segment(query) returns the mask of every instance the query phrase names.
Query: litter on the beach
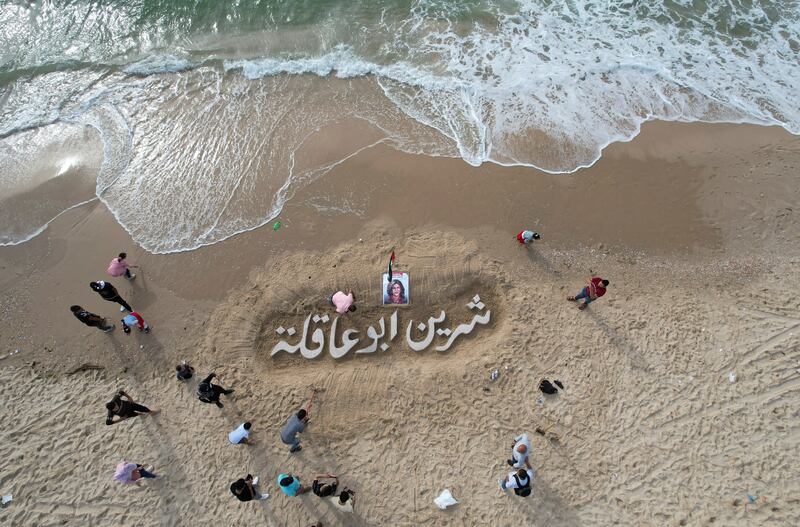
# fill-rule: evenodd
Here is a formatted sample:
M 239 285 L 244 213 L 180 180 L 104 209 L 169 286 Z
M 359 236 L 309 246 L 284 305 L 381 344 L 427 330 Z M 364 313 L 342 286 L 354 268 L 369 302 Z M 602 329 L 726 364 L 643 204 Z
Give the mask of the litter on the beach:
M 3 495 L 2 498 L 2 507 L 6 507 L 9 503 L 11 503 L 13 498 L 12 494 L 7 494 L 9 495 Z
M 733 383 L 735 382 L 737 378 L 734 372 L 730 372 L 728 376 L 729 383 Z
M 490 379 L 491 381 L 495 381 L 499 376 L 499 371 L 498 369 L 494 369 L 490 374 Z
M 444 510 L 448 507 L 454 505 L 458 503 L 453 497 L 449 489 L 444 489 L 438 497 L 434 499 L 435 504 L 441 509 Z

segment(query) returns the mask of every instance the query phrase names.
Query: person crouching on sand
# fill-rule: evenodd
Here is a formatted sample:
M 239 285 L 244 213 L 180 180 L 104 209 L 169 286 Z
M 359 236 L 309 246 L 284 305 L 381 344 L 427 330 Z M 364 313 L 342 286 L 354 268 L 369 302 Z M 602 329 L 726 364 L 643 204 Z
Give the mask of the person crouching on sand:
M 591 302 L 597 299 L 605 294 L 609 281 L 596 276 L 591 276 L 587 282 L 587 286 L 583 287 L 581 291 L 575 296 L 566 297 L 568 301 L 578 301 L 585 298 L 585 302 L 579 304 L 578 308 L 581 310 L 585 309 L 589 304 Z
M 157 476 L 152 472 L 153 470 L 152 466 L 146 468 L 142 465 L 123 461 L 117 467 L 114 477 L 115 480 L 121 483 L 126 484 L 138 483 L 141 478 L 156 478 Z
M 70 307 L 70 309 L 76 318 L 84 324 L 91 327 L 97 327 L 100 331 L 109 332 L 115 328 L 115 324 L 107 324 L 105 318 L 87 311 L 80 306 L 74 305 Z
M 110 276 L 115 277 L 124 276 L 130 280 L 134 279 L 136 275 L 131 273 L 129 268 L 138 268 L 138 266 L 130 265 L 126 260 L 127 254 L 123 252 L 111 261 L 108 267 L 107 272 Z
M 131 327 L 135 326 L 139 328 L 140 331 L 144 331 L 146 333 L 150 333 L 150 327 L 144 320 L 137 312 L 132 311 L 121 320 L 123 328 L 123 330 L 126 334 L 130 334 L 131 330 Z
M 254 489 L 258 485 L 259 479 L 256 475 L 255 479 L 251 474 L 247 474 L 245 478 L 241 479 L 241 478 L 230 485 L 230 490 L 237 499 L 244 502 L 251 501 L 254 499 L 264 500 L 268 498 L 269 494 L 262 494 Z
M 517 241 L 522 245 L 526 245 L 533 242 L 535 240 L 540 240 L 540 235 L 533 231 L 527 230 L 523 230 L 518 233 L 516 237 Z
M 329 297 L 328 298 L 330 305 L 335 307 L 336 313 L 343 314 L 356 311 L 354 292 L 350 289 L 346 295 L 343 291 L 338 291 Z

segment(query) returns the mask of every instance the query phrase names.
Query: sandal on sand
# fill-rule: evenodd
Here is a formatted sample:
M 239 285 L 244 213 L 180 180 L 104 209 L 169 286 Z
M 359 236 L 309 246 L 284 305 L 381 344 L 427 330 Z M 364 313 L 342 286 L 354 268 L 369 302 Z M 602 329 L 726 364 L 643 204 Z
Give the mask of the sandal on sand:
M 572 301 L 572 302 L 576 301 L 575 297 L 573 296 L 568 296 L 567 299 L 568 301 Z
M 578 307 L 579 310 L 583 310 L 587 308 L 588 306 L 588 304 L 584 303 L 582 305 L 581 303 Z

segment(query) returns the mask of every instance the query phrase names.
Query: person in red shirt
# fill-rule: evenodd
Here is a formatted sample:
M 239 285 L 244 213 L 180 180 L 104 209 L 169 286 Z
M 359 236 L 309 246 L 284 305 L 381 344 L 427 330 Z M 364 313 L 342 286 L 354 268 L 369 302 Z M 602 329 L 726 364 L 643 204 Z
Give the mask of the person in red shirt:
M 586 299 L 583 303 L 579 303 L 578 309 L 582 310 L 585 309 L 589 304 L 591 302 L 602 296 L 606 293 L 606 289 L 609 284 L 609 281 L 592 275 L 588 280 L 587 285 L 575 296 L 566 297 L 568 301 L 578 301 L 582 299 Z

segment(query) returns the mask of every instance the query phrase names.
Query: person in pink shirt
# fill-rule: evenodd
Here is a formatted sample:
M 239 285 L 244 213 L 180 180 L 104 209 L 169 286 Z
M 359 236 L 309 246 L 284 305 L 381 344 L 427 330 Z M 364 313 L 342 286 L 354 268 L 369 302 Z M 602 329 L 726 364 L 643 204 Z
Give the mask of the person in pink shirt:
M 336 313 L 343 314 L 356 311 L 354 292 L 350 289 L 346 295 L 343 291 L 338 291 L 329 297 L 328 298 L 330 305 L 334 306 Z
M 108 267 L 107 272 L 110 276 L 115 277 L 124 276 L 130 280 L 134 279 L 136 275 L 130 272 L 130 268 L 138 268 L 138 266 L 130 265 L 126 260 L 127 254 L 123 252 L 111 261 Z

